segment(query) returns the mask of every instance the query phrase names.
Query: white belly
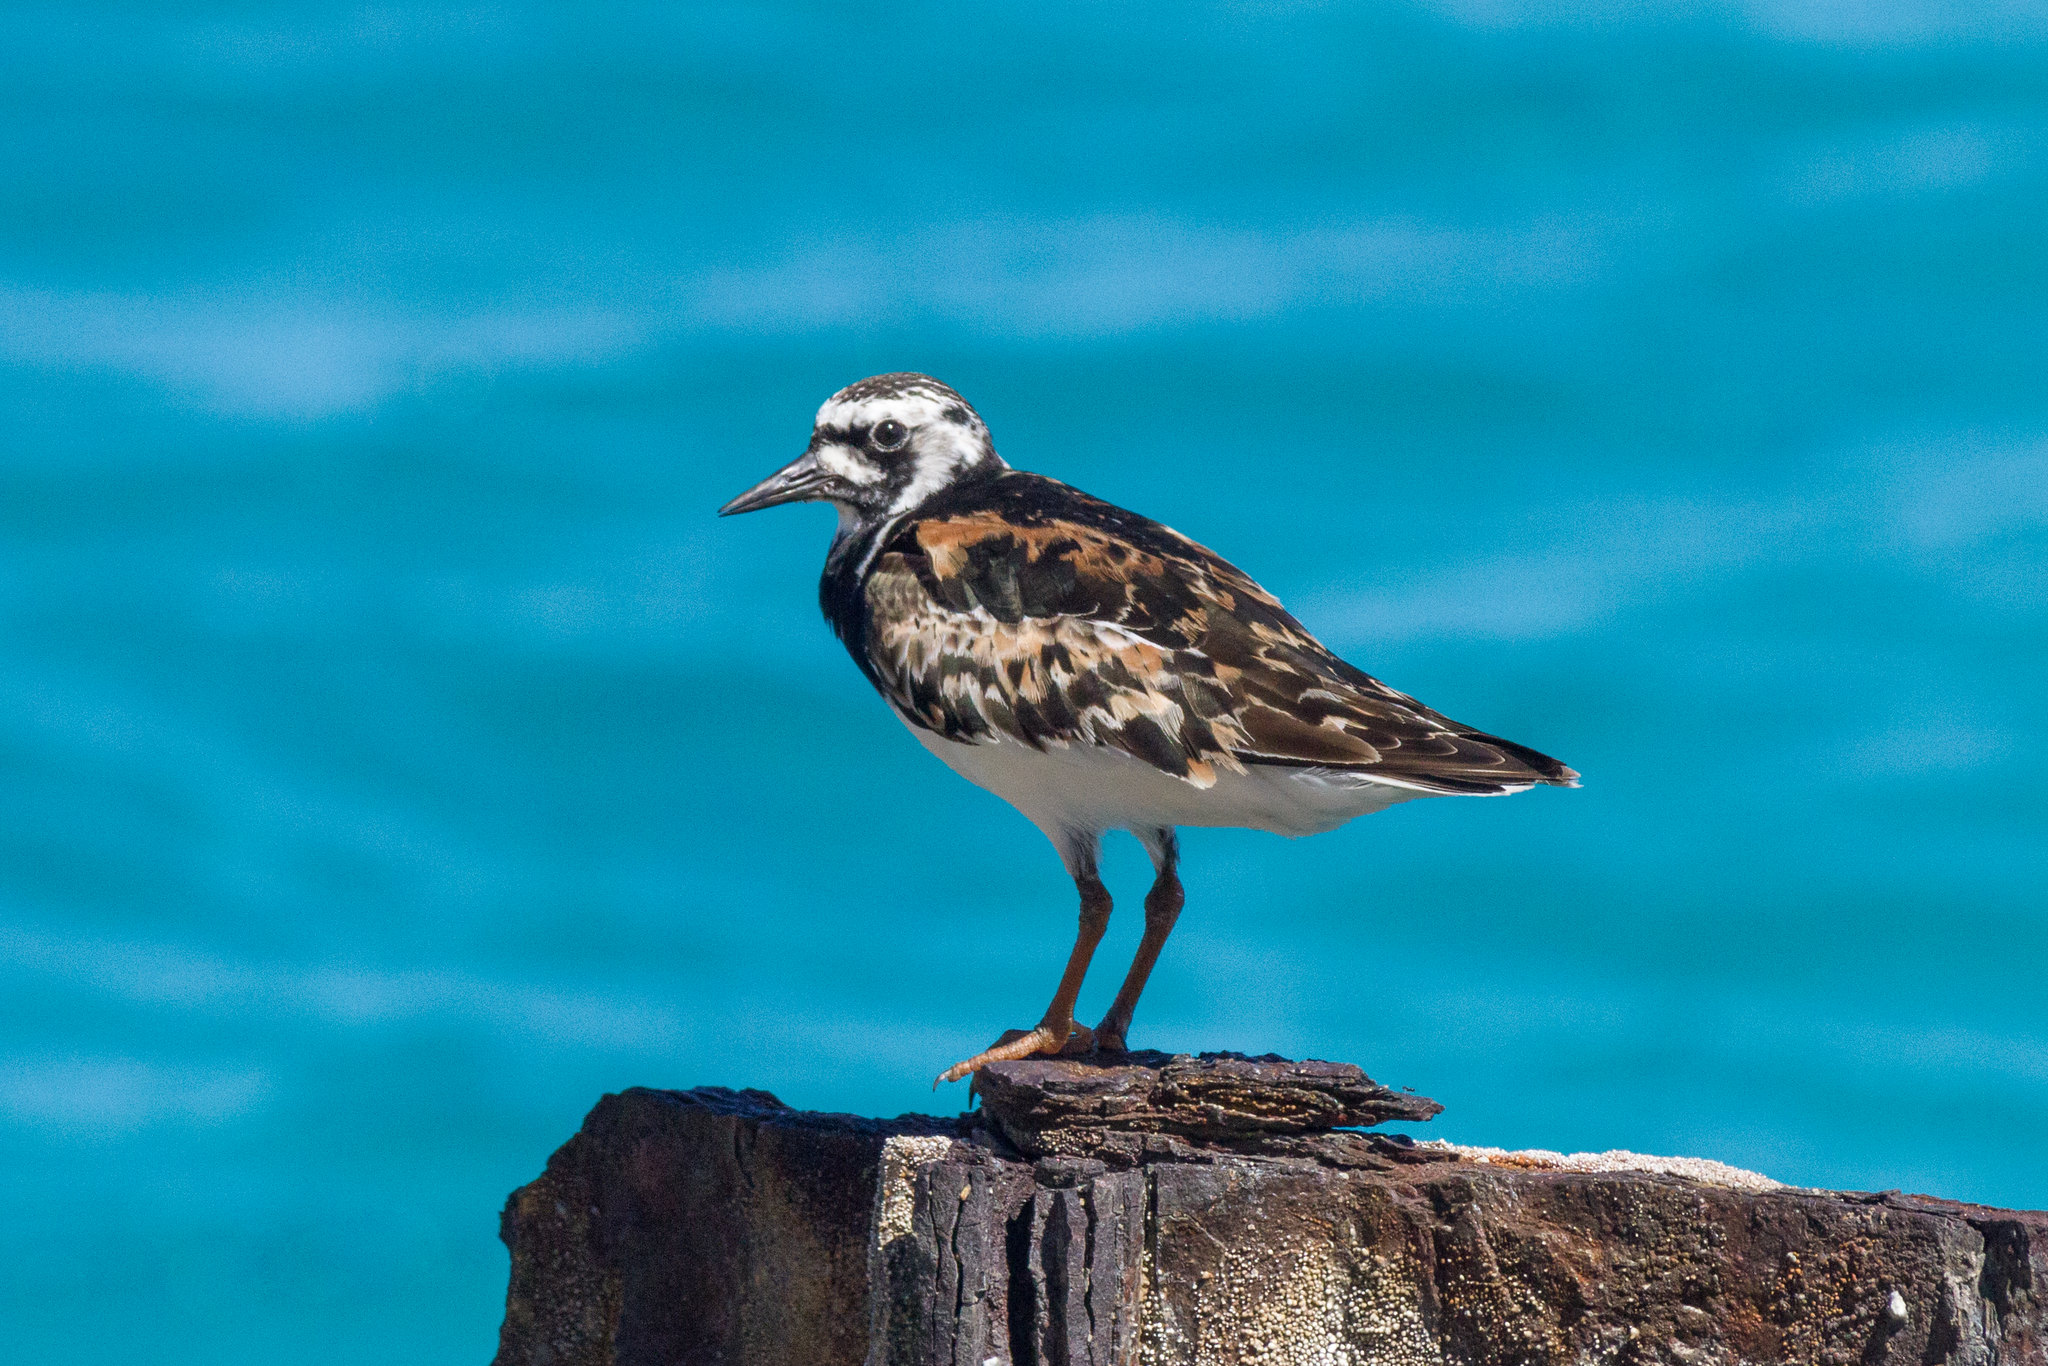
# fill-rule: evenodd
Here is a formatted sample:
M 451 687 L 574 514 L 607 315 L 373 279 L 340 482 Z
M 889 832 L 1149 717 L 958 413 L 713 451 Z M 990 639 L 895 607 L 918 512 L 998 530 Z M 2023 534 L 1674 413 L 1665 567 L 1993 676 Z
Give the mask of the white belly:
M 1253 828 L 1295 837 L 1324 832 L 1364 814 L 1430 793 L 1325 770 L 1250 765 L 1242 775 L 1220 769 L 1214 786 L 1199 789 L 1125 753 L 1105 746 L 1050 747 L 1041 751 L 1007 738 L 987 743 L 962 743 L 904 722 L 921 743 L 957 773 L 1008 802 L 1064 849 L 1065 836 L 1098 834 L 1115 828 L 1142 831 L 1175 826 L 1221 826 Z

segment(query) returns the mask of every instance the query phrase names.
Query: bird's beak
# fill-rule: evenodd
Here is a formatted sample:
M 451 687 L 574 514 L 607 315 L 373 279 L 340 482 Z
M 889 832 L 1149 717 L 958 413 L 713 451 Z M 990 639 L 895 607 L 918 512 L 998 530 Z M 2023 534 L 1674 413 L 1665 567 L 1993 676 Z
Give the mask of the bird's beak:
M 725 516 L 748 512 L 790 502 L 815 499 L 832 477 L 818 462 L 814 452 L 808 452 L 795 461 L 733 499 L 719 509 L 718 515 Z

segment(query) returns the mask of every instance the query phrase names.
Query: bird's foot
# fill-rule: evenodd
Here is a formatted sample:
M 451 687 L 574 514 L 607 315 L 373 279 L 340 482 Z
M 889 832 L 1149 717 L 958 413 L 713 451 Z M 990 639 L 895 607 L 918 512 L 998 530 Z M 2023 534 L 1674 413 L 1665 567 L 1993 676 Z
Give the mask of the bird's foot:
M 1097 1054 L 1123 1054 L 1128 1052 L 1125 1034 L 1123 1028 L 1116 1028 L 1106 1022 L 1097 1026 L 1093 1033 L 1093 1042 L 1092 1051 Z
M 1064 1033 L 1055 1026 L 1044 1022 L 1029 1031 L 1007 1030 L 993 1046 L 945 1070 L 933 1081 L 934 1090 L 941 1083 L 957 1081 L 994 1062 L 1011 1061 L 1038 1055 L 1082 1055 L 1095 1051 L 1094 1032 L 1070 1020 Z

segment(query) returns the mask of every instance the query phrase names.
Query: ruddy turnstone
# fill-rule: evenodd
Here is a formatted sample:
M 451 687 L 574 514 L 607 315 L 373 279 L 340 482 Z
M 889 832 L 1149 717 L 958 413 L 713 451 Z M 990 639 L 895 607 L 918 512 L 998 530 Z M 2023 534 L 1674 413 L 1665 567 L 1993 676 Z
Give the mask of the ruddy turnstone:
M 1322 832 L 1398 802 L 1434 795 L 1502 795 L 1539 785 L 1576 786 L 1578 774 L 1554 758 L 1449 719 L 1336 657 L 1244 572 L 1168 527 L 1002 461 L 980 416 L 955 390 L 921 373 L 876 375 L 839 391 L 819 409 L 806 453 L 720 509 L 725 516 L 795 501 L 829 501 L 840 515 L 819 588 L 822 610 L 860 669 L 919 741 L 957 773 L 1005 799 L 1052 840 L 1080 894 L 1078 938 L 1042 1021 L 947 1069 L 938 1080 L 957 1080 L 992 1062 L 1061 1051 L 1122 1051 L 1137 1001 L 1183 905 L 1175 827 L 1236 825 L 1296 836 Z M 1140 946 L 1113 1004 L 1093 1032 L 1074 1023 L 1073 1006 L 1112 907 L 1096 867 L 1100 836 L 1117 828 L 1135 833 L 1156 866 Z

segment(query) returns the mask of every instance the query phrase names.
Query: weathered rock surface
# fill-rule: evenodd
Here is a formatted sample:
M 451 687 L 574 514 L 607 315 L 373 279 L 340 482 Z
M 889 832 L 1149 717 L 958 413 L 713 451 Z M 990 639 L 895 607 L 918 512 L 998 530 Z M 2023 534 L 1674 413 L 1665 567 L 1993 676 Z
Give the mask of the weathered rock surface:
M 1351 1064 L 1220 1054 L 1193 1056 L 1140 1051 L 1098 1064 L 1065 1059 L 1033 1059 L 987 1068 L 974 1083 L 991 1127 L 1028 1155 L 1090 1154 L 1129 1164 L 1147 1151 L 1145 1136 L 1164 1134 L 1221 1143 L 1256 1143 L 1268 1137 L 1372 1126 L 1390 1120 L 1428 1120 L 1443 1109 L 1437 1102 L 1380 1085 Z
M 1352 1067 L 1278 1060 L 1133 1055 L 1114 1067 L 1073 1059 L 998 1065 L 981 1074 L 986 1110 L 954 1121 L 912 1116 L 888 1122 L 792 1111 L 763 1092 L 635 1090 L 605 1098 L 537 1180 L 513 1194 L 501 1228 L 513 1262 L 499 1366 L 855 1366 L 1275 1363 L 1969 1363 L 2048 1363 L 2048 1214 L 2000 1211 L 1917 1196 L 1826 1193 L 1641 1170 L 1566 1170 L 1537 1154 L 1492 1156 L 1328 1127 L 1435 1113 L 1435 1103 L 1379 1087 Z

